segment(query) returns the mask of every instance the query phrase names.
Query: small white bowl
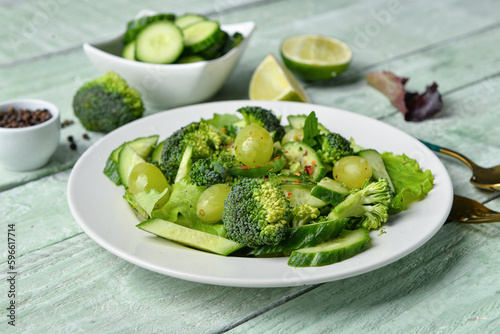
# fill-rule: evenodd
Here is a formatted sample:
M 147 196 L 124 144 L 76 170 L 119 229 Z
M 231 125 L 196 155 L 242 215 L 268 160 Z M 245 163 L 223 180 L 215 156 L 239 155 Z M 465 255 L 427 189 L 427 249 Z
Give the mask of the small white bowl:
M 0 162 L 5 168 L 16 171 L 27 171 L 36 169 L 44 166 L 49 160 L 54 153 L 58 146 L 60 137 L 60 114 L 58 108 L 53 104 L 42 100 L 30 99 L 18 99 L 4 102 L 0 104 L 0 111 L 8 111 L 9 107 L 13 107 L 16 109 L 28 109 L 32 111 L 39 109 L 47 109 L 52 116 L 49 120 L 32 126 L 20 128 L 10 128 L 0 127 Z
M 254 21 L 235 24 L 221 25 L 221 29 L 231 35 L 236 32 L 241 33 L 244 38 L 238 45 L 223 56 L 214 60 L 183 64 L 151 64 L 125 59 L 120 56 L 123 47 L 122 43 L 123 33 L 107 41 L 94 44 L 83 43 L 83 50 L 94 66 L 104 73 L 114 71 L 124 78 L 130 86 L 138 90 L 146 104 L 156 108 L 167 109 L 206 101 L 218 92 L 234 68 L 243 52 L 255 27 Z

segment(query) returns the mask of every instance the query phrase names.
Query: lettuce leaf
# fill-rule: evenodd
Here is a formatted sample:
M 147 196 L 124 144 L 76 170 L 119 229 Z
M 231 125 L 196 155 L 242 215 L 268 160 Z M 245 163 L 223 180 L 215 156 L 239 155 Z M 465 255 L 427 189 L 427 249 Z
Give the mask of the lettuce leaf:
M 197 186 L 190 183 L 187 177 L 175 183 L 172 188 L 172 192 L 169 201 L 160 209 L 153 211 L 151 216 L 154 218 L 160 218 L 187 227 L 200 231 L 220 236 L 225 237 L 226 233 L 222 224 L 211 224 L 205 223 L 199 219 L 196 212 L 197 202 L 200 196 L 206 188 L 206 187 Z
M 430 170 L 421 171 L 420 166 L 416 160 L 410 158 L 404 154 L 400 155 L 396 155 L 385 151 L 381 155 L 388 173 L 395 188 L 395 193 L 389 209 L 389 214 L 394 214 L 406 210 L 410 204 L 416 201 L 422 200 L 433 187 L 433 176 Z

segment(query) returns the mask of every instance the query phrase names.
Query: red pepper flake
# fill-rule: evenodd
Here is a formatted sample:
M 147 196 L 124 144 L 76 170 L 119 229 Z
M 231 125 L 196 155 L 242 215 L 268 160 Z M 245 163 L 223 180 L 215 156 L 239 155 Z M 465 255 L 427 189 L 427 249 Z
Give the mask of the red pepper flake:
M 295 175 L 300 176 L 301 175 L 300 172 L 296 172 L 298 173 L 295 173 Z
M 280 158 L 280 156 L 277 156 L 273 159 L 276 160 Z
M 254 166 L 254 168 L 260 168 L 262 166 Z
M 243 169 L 250 169 L 250 167 L 243 165 L 238 166 Z
M 304 154 L 303 155 L 303 156 L 307 156 L 308 152 L 307 149 Z
M 313 165 L 317 164 L 315 163 L 317 162 L 313 160 L 311 163 Z
M 313 166 L 305 166 L 304 168 L 308 175 L 311 175 L 313 172 Z
M 299 184 L 303 181 L 299 180 L 296 180 L 295 179 L 294 184 Z
M 274 169 L 274 167 L 271 167 L 268 171 L 268 172 L 272 172 Z
M 288 193 L 286 197 L 289 199 L 291 198 L 292 193 Z

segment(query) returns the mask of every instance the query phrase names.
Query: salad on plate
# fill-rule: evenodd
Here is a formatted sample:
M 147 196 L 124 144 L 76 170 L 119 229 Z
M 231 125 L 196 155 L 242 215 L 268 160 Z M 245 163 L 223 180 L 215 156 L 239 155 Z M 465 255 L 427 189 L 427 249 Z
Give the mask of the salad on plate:
M 137 216 L 139 229 L 188 247 L 224 256 L 267 257 L 288 257 L 288 265 L 292 267 L 315 267 L 329 265 L 350 258 L 370 247 L 370 230 L 382 230 L 389 217 L 405 210 L 414 202 L 423 199 L 433 187 L 433 176 L 430 170 L 422 170 L 417 161 L 403 154 L 395 154 L 357 145 L 354 138 L 347 138 L 321 124 L 314 111 L 307 114 L 287 116 L 283 121 L 272 110 L 256 106 L 242 106 L 233 114 L 219 114 L 184 125 L 160 142 L 160 133 L 132 139 L 115 148 L 107 160 L 104 172 L 111 182 L 124 188 L 124 198 Z

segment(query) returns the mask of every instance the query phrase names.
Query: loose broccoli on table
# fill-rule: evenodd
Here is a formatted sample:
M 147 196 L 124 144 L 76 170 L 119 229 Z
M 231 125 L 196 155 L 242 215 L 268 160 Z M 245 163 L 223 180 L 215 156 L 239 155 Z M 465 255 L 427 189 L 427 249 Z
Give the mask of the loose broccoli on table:
M 144 110 L 144 106 L 140 95 L 136 89 L 129 87 L 124 79 L 114 72 L 108 72 L 103 76 L 86 83 L 76 92 L 73 101 L 73 107 L 75 115 L 87 130 L 107 133 L 127 123 L 142 117 Z
M 185 149 L 189 144 L 193 147 L 192 158 L 193 163 L 200 159 L 205 159 L 220 151 L 224 143 L 224 136 L 217 128 L 203 121 L 192 123 L 179 129 L 166 139 L 159 165 L 170 183 L 174 181 Z
M 270 110 L 259 107 L 253 106 L 246 106 L 248 107 L 239 108 L 237 111 L 242 114 L 243 118 L 243 122 L 239 123 L 242 127 L 251 124 L 256 124 L 261 126 L 265 128 L 272 136 L 275 141 L 281 141 L 281 140 L 285 133 L 285 129 L 281 124 L 279 118 Z
M 342 157 L 354 155 L 354 150 L 352 149 L 350 141 L 345 138 L 337 133 L 330 133 L 318 136 L 319 142 L 319 148 L 317 152 L 323 162 L 327 164 L 332 164 L 341 159 Z
M 220 184 L 231 183 L 235 178 L 230 174 L 229 170 L 235 162 L 235 157 L 226 151 L 221 151 L 220 153 L 216 153 L 207 158 L 198 160 L 193 164 L 189 175 L 192 183 L 198 186 L 204 186 L 209 187 L 216 184 Z
M 349 222 L 346 227 L 352 229 L 363 227 L 369 230 L 377 229 L 388 220 L 388 210 L 391 200 L 391 190 L 386 178 L 380 178 L 377 182 L 372 182 L 366 181 L 360 189 L 354 189 L 342 202 L 335 206 L 329 214 L 327 218 L 331 220 L 346 218 L 350 218 Z
M 285 195 L 282 191 L 278 181 L 273 178 L 260 179 L 244 178 L 233 185 L 225 202 L 222 219 L 225 230 L 229 239 L 251 247 L 256 247 L 266 245 L 276 245 L 284 238 L 291 216 L 292 210 L 290 204 Z

